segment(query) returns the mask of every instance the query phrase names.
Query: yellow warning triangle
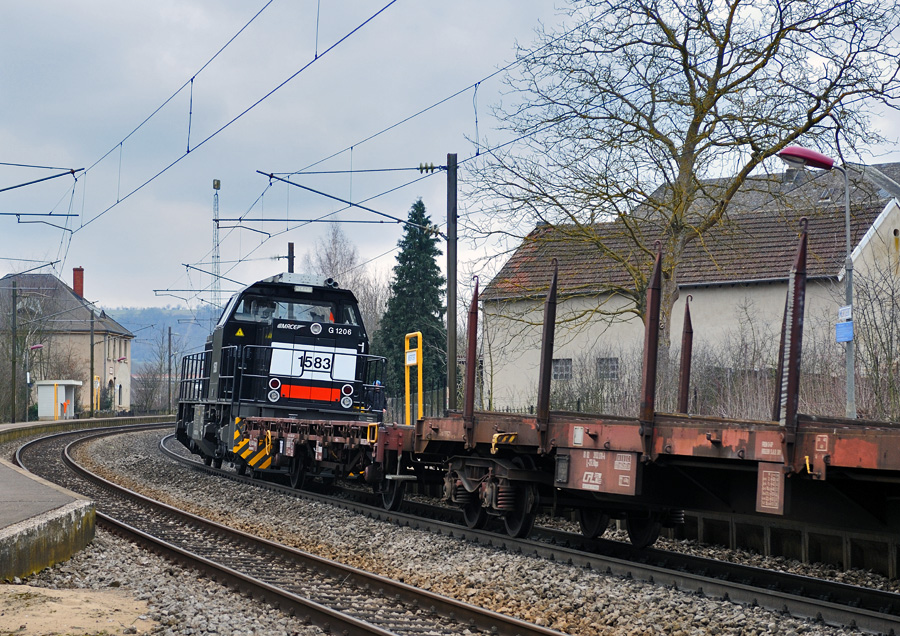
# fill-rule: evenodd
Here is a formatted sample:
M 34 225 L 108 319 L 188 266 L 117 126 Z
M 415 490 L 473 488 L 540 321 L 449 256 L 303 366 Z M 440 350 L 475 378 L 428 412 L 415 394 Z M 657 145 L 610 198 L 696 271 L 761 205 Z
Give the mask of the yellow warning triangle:
M 242 328 L 239 328 L 236 333 L 235 336 L 238 337 L 244 337 L 244 332 L 243 334 Z

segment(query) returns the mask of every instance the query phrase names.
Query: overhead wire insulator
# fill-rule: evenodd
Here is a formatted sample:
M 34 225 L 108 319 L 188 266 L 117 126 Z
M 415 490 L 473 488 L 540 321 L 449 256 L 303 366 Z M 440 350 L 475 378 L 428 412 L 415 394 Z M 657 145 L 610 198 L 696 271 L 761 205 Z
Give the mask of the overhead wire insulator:
M 433 173 L 435 169 L 434 163 L 419 163 L 418 169 L 420 173 Z

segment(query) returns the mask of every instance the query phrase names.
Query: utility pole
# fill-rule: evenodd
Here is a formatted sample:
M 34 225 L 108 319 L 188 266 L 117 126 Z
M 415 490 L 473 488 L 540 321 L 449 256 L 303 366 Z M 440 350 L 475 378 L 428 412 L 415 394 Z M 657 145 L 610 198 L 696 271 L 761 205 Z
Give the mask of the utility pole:
M 451 410 L 457 410 L 457 308 L 456 304 L 457 290 L 457 153 L 447 154 L 447 224 L 448 228 L 447 237 L 447 389 L 448 393 L 447 408 Z
M 12 375 L 11 374 L 12 382 L 11 407 L 12 411 L 11 416 L 11 423 L 16 423 L 16 395 L 18 386 L 17 383 L 17 364 L 16 353 L 17 331 L 17 281 L 12 281 L 12 305 L 11 328 L 12 339 L 11 348 L 12 353 L 11 357 Z
M 294 243 L 289 241 L 288 246 L 288 254 L 287 258 L 288 264 L 288 273 L 294 273 Z
M 171 383 L 172 371 L 172 336 L 171 325 L 168 328 L 168 352 L 167 359 L 168 363 L 167 382 L 168 393 L 167 406 L 167 414 L 171 414 L 172 406 L 172 387 Z
M 850 192 L 849 179 L 846 167 L 834 166 L 843 173 L 844 185 L 845 228 L 846 242 L 845 273 L 845 301 L 851 312 L 851 320 L 855 320 L 853 313 L 853 267 L 850 222 Z M 855 380 L 855 345 L 853 337 L 846 344 L 845 354 L 846 376 L 846 418 L 851 419 L 857 419 Z
M 214 192 L 213 209 L 213 218 L 214 226 L 212 260 L 212 301 L 217 310 L 221 305 L 220 264 L 219 239 L 219 197 L 218 192 L 220 188 L 220 180 L 214 178 L 213 183 Z

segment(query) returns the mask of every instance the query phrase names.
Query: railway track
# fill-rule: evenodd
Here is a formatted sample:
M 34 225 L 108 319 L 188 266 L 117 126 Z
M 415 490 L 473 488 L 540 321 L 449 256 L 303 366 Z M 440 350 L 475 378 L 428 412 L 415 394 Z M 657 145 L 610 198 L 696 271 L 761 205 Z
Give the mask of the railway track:
M 109 482 L 78 465 L 71 452 L 78 445 L 115 432 L 133 432 L 154 427 L 133 427 L 66 433 L 36 440 L 21 447 L 15 457 L 19 464 L 42 477 L 94 499 L 99 522 L 105 526 L 239 591 L 253 600 L 265 602 L 319 626 L 327 632 L 350 635 L 463 634 L 504 634 L 526 636 L 560 636 L 558 632 L 534 625 L 265 540 L 201 518 L 147 498 Z
M 169 448 L 168 437 L 160 441 L 160 449 L 170 457 L 189 468 L 241 482 L 350 509 L 374 518 L 522 553 L 628 578 L 639 579 L 749 605 L 756 605 L 787 614 L 819 620 L 827 624 L 884 634 L 900 634 L 900 594 L 783 572 L 768 570 L 657 549 L 638 550 L 625 543 L 601 539 L 588 539 L 578 534 L 545 528 L 535 528 L 530 539 L 513 539 L 501 531 L 470 530 L 462 524 L 462 514 L 455 510 L 416 502 L 405 502 L 401 512 L 389 512 L 370 503 L 375 499 L 365 493 L 339 498 L 320 493 L 295 490 L 275 483 L 252 480 L 228 470 L 208 467 L 184 454 L 176 441 Z

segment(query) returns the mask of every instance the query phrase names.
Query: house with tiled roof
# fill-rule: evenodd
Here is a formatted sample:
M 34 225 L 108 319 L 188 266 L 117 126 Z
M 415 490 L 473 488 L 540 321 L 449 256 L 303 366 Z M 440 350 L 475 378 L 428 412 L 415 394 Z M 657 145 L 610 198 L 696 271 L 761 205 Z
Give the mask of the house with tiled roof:
M 481 294 L 483 312 L 482 349 L 484 358 L 486 407 L 519 410 L 535 403 L 543 304 L 555 258 L 558 264 L 558 301 L 552 376 L 556 387 L 576 379 L 577 369 L 610 382 L 625 381 L 624 365 L 639 366 L 643 335 L 642 315 L 646 284 L 653 261 L 653 240 L 663 235 L 666 218 L 656 217 L 649 206 L 609 222 L 589 225 L 538 225 L 524 240 Z M 796 251 L 801 217 L 808 218 L 808 287 L 806 309 L 807 341 L 834 343 L 838 308 L 844 305 L 844 268 L 846 253 L 844 190 L 843 177 L 838 173 L 789 170 L 784 173 L 753 178 L 733 200 L 722 223 L 688 244 L 677 270 L 678 297 L 672 310 L 669 339 L 674 354 L 680 347 L 685 301 L 689 298 L 695 345 L 710 349 L 739 341 L 751 329 L 754 340 L 768 347 L 774 364 L 785 302 L 788 275 Z M 850 167 L 851 241 L 855 277 L 878 274 L 900 277 L 900 163 Z M 699 206 L 714 204 L 716 182 L 705 183 L 707 201 Z
M 16 419 L 24 419 L 26 404 L 35 405 L 34 384 L 50 380 L 81 383 L 75 394 L 75 402 L 56 409 L 56 417 L 65 418 L 94 411 L 114 412 L 131 411 L 131 345 L 135 335 L 84 297 L 84 269 L 76 266 L 73 271 L 73 283 L 71 287 L 51 274 L 33 273 L 9 274 L 0 279 L 0 331 L 6 360 L 16 359 Z M 0 419 L 11 420 L 13 382 L 7 382 L 0 392 Z M 12 339 L 14 325 L 16 337 Z

